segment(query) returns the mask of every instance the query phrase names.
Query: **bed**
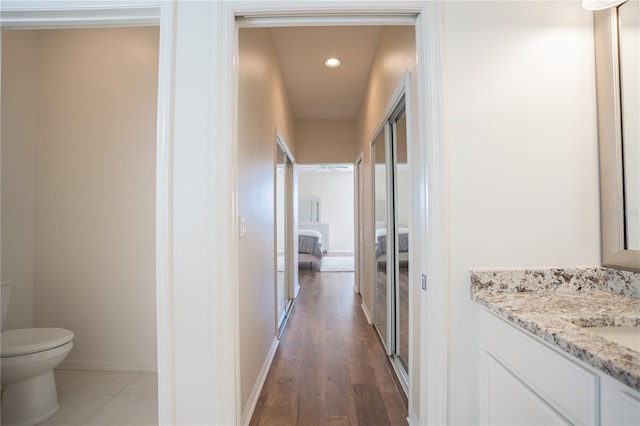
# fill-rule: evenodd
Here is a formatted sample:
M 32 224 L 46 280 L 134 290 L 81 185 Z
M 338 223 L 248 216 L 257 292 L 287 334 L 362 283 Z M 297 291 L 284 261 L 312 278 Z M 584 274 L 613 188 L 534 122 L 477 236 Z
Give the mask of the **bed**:
M 311 266 L 315 263 L 319 269 L 323 258 L 322 244 L 322 238 L 321 233 L 315 230 L 300 229 L 298 233 L 298 264 L 307 263 Z
M 387 236 L 386 229 L 382 228 L 376 230 L 375 239 L 375 253 L 377 262 L 382 263 L 386 263 L 387 259 L 386 253 L 387 247 Z M 409 232 L 408 228 L 398 228 L 398 260 L 401 262 L 409 262 Z

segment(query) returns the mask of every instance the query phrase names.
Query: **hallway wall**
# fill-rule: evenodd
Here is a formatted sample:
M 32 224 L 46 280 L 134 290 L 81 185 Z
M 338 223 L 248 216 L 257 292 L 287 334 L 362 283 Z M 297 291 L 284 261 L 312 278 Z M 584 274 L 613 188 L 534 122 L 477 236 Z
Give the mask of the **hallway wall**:
M 314 120 L 305 119 L 296 121 L 296 162 L 300 164 L 310 164 L 353 163 L 356 157 L 357 133 L 356 120 L 338 119 Z
M 443 59 L 446 178 L 449 261 L 449 424 L 476 424 L 479 418 L 477 373 L 479 357 L 477 319 L 480 308 L 469 299 L 469 270 L 475 268 L 562 267 L 599 265 L 599 225 L 597 133 L 592 12 L 585 11 L 579 2 L 469 2 L 443 2 Z
M 238 131 L 238 214 L 247 219 L 247 236 L 239 240 L 239 282 L 240 319 L 239 326 L 240 339 L 239 348 L 241 411 L 245 411 L 252 392 L 257 383 L 261 369 L 274 342 L 276 331 L 275 327 L 276 305 L 274 285 L 275 273 L 275 228 L 275 173 L 276 127 L 295 156 L 295 121 L 268 29 L 240 29 L 239 36 Z

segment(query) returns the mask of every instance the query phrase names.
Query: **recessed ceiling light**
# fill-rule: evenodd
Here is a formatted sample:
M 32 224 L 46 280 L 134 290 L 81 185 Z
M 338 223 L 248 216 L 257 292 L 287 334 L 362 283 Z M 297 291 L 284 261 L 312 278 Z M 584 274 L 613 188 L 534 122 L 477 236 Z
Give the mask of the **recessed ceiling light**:
M 324 61 L 325 66 L 332 68 L 339 67 L 341 64 L 341 60 L 337 58 L 333 57 L 328 59 Z

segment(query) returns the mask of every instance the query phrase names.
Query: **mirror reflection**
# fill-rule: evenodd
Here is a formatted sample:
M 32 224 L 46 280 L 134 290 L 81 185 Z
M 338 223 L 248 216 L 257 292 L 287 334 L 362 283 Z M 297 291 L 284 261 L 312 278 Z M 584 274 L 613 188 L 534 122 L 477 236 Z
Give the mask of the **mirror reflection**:
M 374 192 L 375 238 L 375 259 L 374 324 L 385 347 L 402 386 L 407 390 L 409 367 L 409 307 L 410 267 L 409 245 L 410 187 L 407 146 L 407 123 L 404 97 L 401 97 L 392 112 L 385 121 L 380 132 L 373 142 L 372 155 Z
M 276 155 L 276 172 L 275 183 L 276 193 L 275 195 L 276 201 L 276 290 L 277 328 L 280 329 L 286 316 L 286 276 L 287 267 L 286 244 L 286 231 L 285 227 L 286 221 L 286 156 L 279 144 Z
M 386 347 L 388 343 L 388 316 L 387 304 L 388 298 L 387 259 L 387 255 L 389 248 L 389 242 L 387 236 L 387 178 L 386 153 L 387 149 L 386 144 L 385 132 L 383 131 L 378 136 L 373 144 L 372 155 L 372 162 L 374 165 L 374 177 L 373 181 L 374 185 L 375 202 L 374 206 L 375 226 L 375 305 L 374 324 L 377 329 L 383 343 Z
M 408 372 L 409 358 L 409 321 L 408 317 L 409 309 L 409 252 L 409 231 L 408 222 L 410 206 L 409 201 L 409 182 L 407 152 L 406 114 L 403 112 L 399 118 L 393 123 L 393 133 L 395 160 L 395 171 L 394 175 L 395 187 L 395 194 L 394 198 L 396 245 L 395 243 L 397 288 L 397 308 L 398 340 L 396 353 L 406 372 Z
M 640 37 L 639 25 L 640 17 L 640 1 L 629 1 L 618 7 L 619 31 L 619 48 L 622 132 L 623 183 L 625 222 L 625 248 L 631 250 L 640 250 L 640 107 L 640 71 L 639 67 Z

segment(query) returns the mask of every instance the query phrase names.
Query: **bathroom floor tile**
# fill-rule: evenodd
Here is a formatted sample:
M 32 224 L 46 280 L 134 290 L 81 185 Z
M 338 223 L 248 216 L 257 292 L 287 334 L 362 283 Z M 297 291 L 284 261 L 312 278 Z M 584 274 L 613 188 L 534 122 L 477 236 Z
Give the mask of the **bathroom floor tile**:
M 73 370 L 62 370 L 54 370 L 59 401 L 61 405 L 60 410 L 43 424 L 44 426 L 61 425 L 69 426 L 92 425 L 114 426 L 123 425 L 158 425 L 157 380 L 157 373 L 152 373 Z
M 39 425 L 46 426 L 75 426 L 83 424 L 92 417 L 110 401 L 115 397 L 112 395 L 88 395 L 59 395 L 60 409 L 55 415 Z
M 56 370 L 56 378 L 57 390 L 59 394 L 77 394 L 100 395 L 114 395 L 120 392 L 141 373 L 136 372 L 121 372 L 99 371 L 71 371 L 76 374 L 70 374 L 63 370 Z M 64 378 L 58 382 L 58 376 Z
M 56 385 L 59 394 L 61 388 L 65 388 L 71 385 L 80 375 L 84 373 L 83 371 L 73 370 L 68 370 L 54 369 L 54 373 Z
M 149 425 L 158 425 L 158 420 L 157 407 L 158 409 L 157 397 L 130 395 L 118 395 L 108 402 L 98 413 L 82 425 L 89 426 L 115 426 L 134 425 L 138 426 Z
M 157 387 L 157 373 L 142 372 L 130 383 L 120 392 L 120 395 L 129 395 L 152 396 L 158 396 Z

